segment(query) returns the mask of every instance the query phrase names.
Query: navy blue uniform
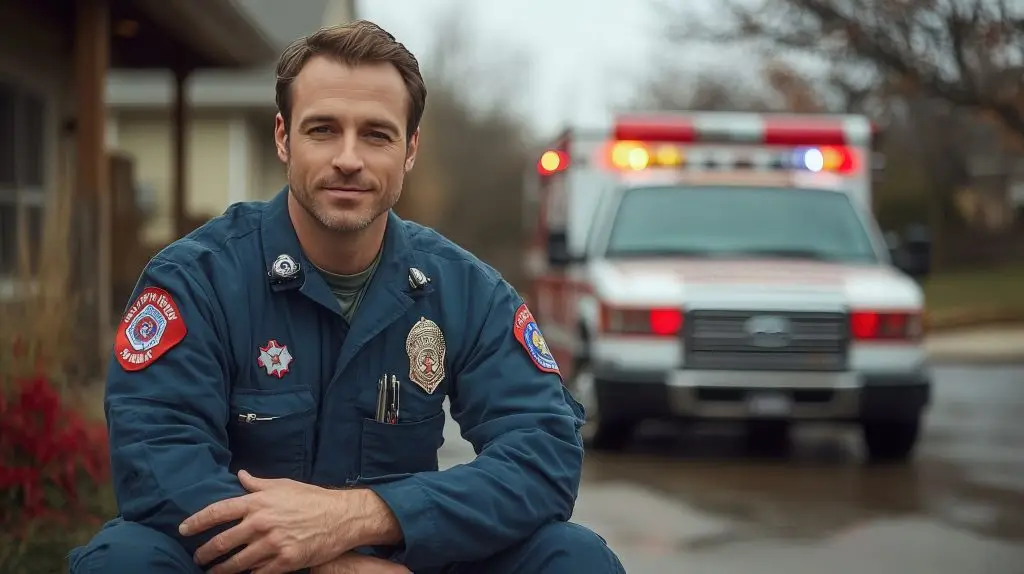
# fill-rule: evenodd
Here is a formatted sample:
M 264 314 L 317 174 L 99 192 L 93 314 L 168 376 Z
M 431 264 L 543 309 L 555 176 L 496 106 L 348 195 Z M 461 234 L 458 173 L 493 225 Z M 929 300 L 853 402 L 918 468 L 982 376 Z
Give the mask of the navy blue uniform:
M 152 573 L 197 571 L 190 555 L 226 525 L 199 536 L 183 537 L 176 531 L 182 520 L 215 501 L 246 494 L 234 473 L 243 468 L 258 477 L 291 479 L 327 487 L 369 485 L 392 509 L 405 533 L 403 546 L 376 550 L 419 572 L 473 562 L 489 571 L 556 571 L 539 565 L 577 546 L 592 562 L 576 562 L 573 571 L 618 572 L 622 568 L 598 536 L 568 523 L 578 491 L 583 455 L 579 433 L 583 411 L 565 389 L 539 330 L 518 294 L 498 273 L 435 232 L 389 213 L 380 264 L 350 325 L 326 283 L 302 253 L 288 215 L 287 188 L 271 201 L 240 204 L 160 252 L 145 268 L 120 327 L 108 377 L 105 407 L 109 424 L 114 483 L 121 516 L 107 525 L 88 546 L 71 552 L 73 572 L 106 572 L 107 566 Z M 438 472 L 437 450 L 443 444 L 444 397 L 448 396 L 452 415 L 479 455 L 472 463 Z M 386 373 L 400 380 L 400 411 L 397 425 L 375 421 L 379 380 Z M 297 275 L 275 279 L 267 274 L 281 254 L 300 264 Z M 424 286 L 409 283 L 410 269 L 417 269 L 430 279 Z M 427 335 L 425 324 L 440 330 L 443 346 Z

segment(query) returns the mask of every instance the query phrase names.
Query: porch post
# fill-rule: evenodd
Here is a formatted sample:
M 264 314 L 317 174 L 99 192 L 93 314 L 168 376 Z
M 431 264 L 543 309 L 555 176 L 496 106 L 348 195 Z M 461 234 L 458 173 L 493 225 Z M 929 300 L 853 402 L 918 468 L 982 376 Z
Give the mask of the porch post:
M 73 287 L 79 291 L 80 315 L 84 321 L 82 332 L 85 342 L 90 338 L 102 354 L 110 348 L 108 337 L 112 325 L 110 259 L 110 205 L 105 135 L 105 87 L 110 58 L 109 0 L 79 0 L 76 5 L 74 56 L 75 100 L 77 105 L 75 137 L 75 186 L 72 199 L 75 235 L 76 268 L 73 275 Z M 95 357 L 98 366 L 103 364 L 101 354 Z M 91 338 L 89 324 L 98 330 Z M 92 373 L 94 367 L 89 360 L 88 370 Z
M 187 205 L 188 172 L 187 165 L 188 150 L 187 145 L 188 137 L 188 101 L 187 88 L 190 70 L 177 65 L 173 71 L 174 77 L 174 92 L 172 106 L 172 212 L 174 239 L 179 238 L 191 231 L 187 225 L 188 210 Z

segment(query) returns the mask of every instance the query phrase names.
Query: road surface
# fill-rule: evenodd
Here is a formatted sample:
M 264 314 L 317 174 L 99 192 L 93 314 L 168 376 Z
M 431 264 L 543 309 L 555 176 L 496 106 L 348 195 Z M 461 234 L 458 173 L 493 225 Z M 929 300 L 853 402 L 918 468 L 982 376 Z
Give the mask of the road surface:
M 863 467 L 855 434 L 808 428 L 799 432 L 789 454 L 754 453 L 744 450 L 742 439 L 722 433 L 655 434 L 640 438 L 627 454 L 589 454 L 574 520 L 599 531 L 619 554 L 630 574 L 735 574 L 748 572 L 798 574 L 861 574 L 865 572 L 915 574 L 1024 574 L 1024 367 L 943 366 L 936 369 L 935 400 L 915 462 L 901 467 Z M 442 467 L 472 458 L 472 448 L 458 436 L 457 426 L 450 422 L 441 456 Z

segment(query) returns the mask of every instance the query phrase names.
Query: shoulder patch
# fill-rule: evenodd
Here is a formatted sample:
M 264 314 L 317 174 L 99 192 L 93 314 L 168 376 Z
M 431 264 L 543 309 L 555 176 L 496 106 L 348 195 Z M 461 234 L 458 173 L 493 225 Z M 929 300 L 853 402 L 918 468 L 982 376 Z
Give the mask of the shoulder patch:
M 115 350 L 118 361 L 125 371 L 138 371 L 143 370 L 184 339 L 187 329 L 176 303 L 168 292 L 163 289 L 155 287 L 146 287 L 128 309 L 119 326 L 115 342 Z
M 559 368 L 531 312 L 524 302 L 517 310 L 514 317 L 514 335 L 528 353 L 531 359 L 538 369 L 544 372 L 560 374 Z

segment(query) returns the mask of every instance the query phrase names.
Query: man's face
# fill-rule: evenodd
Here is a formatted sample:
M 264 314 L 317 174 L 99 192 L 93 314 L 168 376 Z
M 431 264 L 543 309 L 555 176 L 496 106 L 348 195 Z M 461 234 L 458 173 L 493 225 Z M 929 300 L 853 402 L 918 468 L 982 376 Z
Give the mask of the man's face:
M 318 56 L 309 60 L 291 86 L 292 105 L 290 129 L 286 132 L 281 114 L 276 117 L 275 136 L 279 158 L 286 163 L 289 187 L 295 199 L 314 219 L 327 228 L 336 231 L 357 231 L 365 228 L 395 205 L 401 194 L 405 172 L 413 167 L 418 141 L 418 131 L 408 138 L 405 129 L 408 111 L 408 95 L 399 72 L 391 64 L 371 64 L 352 67 L 325 57 Z

